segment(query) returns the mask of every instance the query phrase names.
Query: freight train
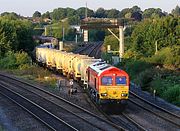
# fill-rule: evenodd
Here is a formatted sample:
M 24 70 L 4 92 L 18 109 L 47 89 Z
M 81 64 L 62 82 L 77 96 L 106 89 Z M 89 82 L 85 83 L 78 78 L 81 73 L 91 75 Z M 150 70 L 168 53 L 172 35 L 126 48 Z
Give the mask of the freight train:
M 111 65 L 104 62 L 100 59 L 95 59 L 95 58 L 84 55 L 77 54 L 65 52 L 66 51 L 61 51 L 54 49 L 47 48 L 42 46 L 38 46 L 40 47 L 36 47 L 36 61 L 40 64 L 44 65 L 48 68 L 54 69 L 59 72 L 68 77 L 73 77 L 74 80 L 80 81 L 83 83 L 84 87 L 86 87 L 92 99 L 93 98 L 98 104 L 107 103 L 115 103 L 113 102 L 119 103 L 126 102 L 128 98 L 129 92 L 129 88 L 130 82 L 128 74 L 124 71 Z

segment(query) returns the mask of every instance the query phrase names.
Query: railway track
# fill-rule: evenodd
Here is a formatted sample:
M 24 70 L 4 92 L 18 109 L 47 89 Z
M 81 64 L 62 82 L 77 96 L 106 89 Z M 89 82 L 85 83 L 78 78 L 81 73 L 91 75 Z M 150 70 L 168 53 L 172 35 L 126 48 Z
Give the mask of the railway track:
M 49 129 L 54 130 L 62 129 L 63 128 L 65 130 L 78 130 L 61 119 L 51 113 L 37 104 L 32 101 L 28 99 L 22 95 L 8 88 L 4 85 L 0 85 L 0 93 L 6 97 L 10 100 L 15 103 L 29 113 L 37 119 L 46 125 Z
M 75 51 L 74 53 L 78 53 L 83 55 L 87 55 L 91 57 L 100 58 L 100 49 L 103 43 L 104 42 L 95 42 L 93 43 L 88 43 L 86 46 Z
M 84 54 L 85 55 L 87 50 L 95 45 L 92 43 L 88 43 L 90 44 L 85 44 L 84 47 L 79 48 L 72 53 L 79 54 Z
M 146 130 L 142 125 L 138 123 L 134 120 L 129 117 L 124 113 L 119 114 L 121 115 L 111 115 L 109 116 L 112 121 L 115 121 L 113 122 L 119 124 L 123 125 L 124 128 L 128 130 L 139 131 L 139 130 L 143 131 L 147 131 Z
M 140 124 L 139 124 L 134 120 L 129 117 L 125 114 L 120 111 L 120 113 L 118 110 L 118 113 L 113 112 L 112 114 L 110 113 L 106 113 L 108 112 L 104 111 L 104 106 L 100 106 L 96 104 L 94 100 L 92 98 L 92 102 L 93 104 L 104 117 L 108 120 L 116 125 L 122 125 L 120 126 L 124 129 L 122 130 L 132 130 L 137 131 L 141 130 L 142 131 L 146 131 L 146 129 Z M 116 106 L 113 106 L 108 108 L 112 111 L 112 109 Z M 88 91 L 86 91 L 89 96 L 90 98 L 90 95 Z M 117 110 L 121 109 L 119 108 L 119 106 Z M 117 114 L 119 115 L 116 115 Z
M 89 56 L 97 58 L 101 58 L 97 55 L 99 55 L 100 49 L 103 43 L 104 42 L 98 42 L 96 43 L 95 43 L 93 47 L 92 46 L 92 50 L 91 48 L 87 53 Z
M 155 115 L 156 116 L 157 116 L 166 121 L 167 121 L 172 124 L 178 127 L 179 129 L 180 127 L 180 117 L 179 115 L 169 111 L 157 105 L 146 100 L 134 93 L 135 92 L 130 91 L 130 94 L 129 101 L 138 106 L 151 113 Z
M 0 80 L 1 85 L 1 89 L 0 87 L 1 92 L 18 103 L 22 102 L 21 103 L 21 104 L 26 106 L 27 109 L 30 109 L 30 112 L 36 113 L 36 110 L 40 110 L 39 109 L 43 110 L 44 114 L 44 116 L 46 112 L 48 112 L 57 119 L 56 122 L 47 121 L 43 120 L 43 123 L 47 123 L 51 125 L 49 126 L 56 130 L 62 128 L 60 126 L 64 125 L 62 124 L 61 123 L 58 127 L 56 124 L 52 125 L 52 122 L 53 123 L 60 123 L 60 120 L 65 122 L 62 123 L 67 123 L 66 125 L 70 125 L 68 126 L 71 127 L 71 130 L 104 130 L 108 129 L 115 130 L 123 130 L 123 128 L 112 123 L 80 107 L 62 98 L 35 86 L 30 85 L 29 83 L 23 82 L 13 78 L 2 75 L 0 75 L 1 82 Z M 38 114 L 37 112 L 38 117 L 42 119 L 40 113 L 42 111 L 38 111 Z M 34 102 L 34 104 L 27 104 L 25 105 L 25 103 L 29 103 L 30 102 Z M 48 114 L 47 116 L 43 118 L 49 118 Z M 16 96 L 17 98 L 18 96 L 17 101 L 16 100 Z M 35 108 L 30 108 L 31 106 Z M 2 81 L 7 81 L 5 82 Z

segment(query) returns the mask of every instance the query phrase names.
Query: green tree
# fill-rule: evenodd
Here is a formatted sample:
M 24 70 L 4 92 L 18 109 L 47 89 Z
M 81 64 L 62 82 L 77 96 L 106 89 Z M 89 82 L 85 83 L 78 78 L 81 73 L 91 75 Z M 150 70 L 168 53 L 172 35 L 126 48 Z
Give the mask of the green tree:
M 85 17 L 86 8 L 85 7 L 81 7 L 76 10 L 77 14 L 80 18 L 80 19 L 84 19 Z M 87 8 L 87 16 L 89 17 L 93 17 L 94 15 L 94 11 L 90 9 Z
M 31 23 L 25 20 L 14 20 L 2 17 L 1 19 L 0 17 L 0 46 L 1 44 L 0 48 L 1 56 L 3 56 L 6 52 L 11 51 L 16 51 L 23 50 L 29 52 L 34 48 L 35 44 L 32 39 L 33 34 L 33 30 L 32 27 L 33 27 Z
M 64 8 L 57 8 L 59 9 L 54 9 L 52 13 L 52 19 L 56 21 L 62 20 L 62 19 L 66 18 L 66 9 Z
M 113 9 L 109 10 L 106 11 L 108 19 L 109 18 L 118 18 L 119 16 L 119 12 L 120 14 L 119 10 Z
M 21 16 L 16 14 L 17 13 L 11 12 L 12 13 L 6 12 L 5 12 L 1 14 L 2 17 L 6 19 L 16 20 L 17 19 L 21 18 Z
M 131 8 L 132 12 L 141 12 L 141 8 L 137 6 L 134 6 Z
M 119 50 L 119 43 L 117 39 L 112 35 L 108 35 L 110 36 L 106 36 L 104 40 L 104 45 L 107 51 L 107 45 L 111 45 L 111 50 L 115 51 Z
M 68 17 L 68 23 L 71 25 L 79 25 L 80 17 L 77 15 L 73 15 L 75 16 Z
M 179 36 L 179 25 L 180 21 L 178 18 L 168 17 L 162 18 L 164 19 L 157 18 L 150 20 L 151 19 L 143 20 L 145 21 L 139 23 L 135 28 L 132 34 L 133 47 L 132 47 L 135 51 L 139 51 L 146 56 L 150 56 L 154 55 L 155 51 L 155 43 L 159 44 L 158 45 L 158 50 L 162 49 L 164 47 L 168 47 L 168 46 L 172 47 L 174 45 L 178 45 L 179 41 L 179 38 L 176 36 Z
M 129 8 L 125 8 L 119 12 L 121 13 L 119 14 L 121 18 L 125 18 L 125 15 L 132 12 L 131 11 Z
M 92 41 L 103 41 L 105 37 L 105 32 L 102 30 L 89 30 L 89 40 Z
M 35 11 L 33 15 L 34 19 L 36 17 L 41 17 L 41 13 L 39 11 Z
M 42 14 L 42 16 L 40 17 L 45 18 L 49 18 L 50 19 L 51 18 L 50 13 L 48 10 L 46 13 Z
M 72 8 L 66 8 L 67 15 L 68 19 L 70 17 L 74 17 L 72 16 L 76 15 L 76 10 Z
M 180 7 L 178 5 L 175 7 L 176 8 L 172 10 L 171 13 L 175 16 L 180 16 Z
M 148 18 L 155 17 L 153 18 L 157 17 L 160 17 L 165 16 L 165 15 L 160 8 L 154 9 L 156 8 L 147 8 L 149 9 L 145 9 L 143 13 L 143 18 Z
M 100 18 L 106 18 L 107 17 L 106 12 L 104 8 L 98 8 L 95 13 L 95 17 Z

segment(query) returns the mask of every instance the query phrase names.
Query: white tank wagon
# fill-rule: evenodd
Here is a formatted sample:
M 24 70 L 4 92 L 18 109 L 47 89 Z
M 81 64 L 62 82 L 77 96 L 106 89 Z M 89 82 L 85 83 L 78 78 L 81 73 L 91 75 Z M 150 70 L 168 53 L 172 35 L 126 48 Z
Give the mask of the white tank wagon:
M 54 59 L 55 49 L 48 49 L 46 52 L 46 66 L 50 68 L 55 67 L 55 60 Z
M 77 54 L 73 54 L 73 53 L 68 56 L 70 57 L 67 57 L 66 62 L 67 62 L 66 67 L 67 65 L 67 76 L 73 78 L 74 78 L 75 70 L 73 68 L 73 63 L 74 65 L 73 60 L 81 55 Z
M 74 77 L 74 79 L 79 80 L 80 80 L 81 76 L 81 60 L 84 59 L 91 59 L 91 57 L 89 57 L 86 55 L 76 55 L 76 57 L 74 57 L 71 64 L 72 64 L 73 73 Z
M 39 62 L 37 63 L 46 64 L 46 56 L 47 48 L 36 48 L 36 60 Z
M 81 81 L 83 81 L 83 84 L 86 85 L 87 85 L 88 78 L 87 71 L 87 70 L 89 66 L 90 65 L 96 62 L 103 61 L 100 59 L 95 59 L 91 57 L 88 59 L 81 59 L 81 65 L 80 69 L 81 73 L 80 71 L 81 77 Z
M 75 54 L 71 53 L 67 53 L 63 55 L 62 60 L 63 76 L 64 75 L 66 75 L 67 76 L 69 71 L 71 67 L 70 68 L 70 64 L 72 57 L 74 57 Z
M 50 54 L 52 55 L 49 56 L 50 60 L 50 67 L 54 69 L 56 68 L 56 61 L 55 63 L 56 54 L 57 50 L 53 49 L 52 49 Z
M 57 50 L 55 54 L 55 58 L 56 70 L 61 73 L 62 73 L 63 69 L 63 59 L 61 58 L 63 58 L 66 53 L 67 55 L 67 52 L 64 52 Z
M 38 48 L 40 47 L 36 48 L 36 58 L 38 62 L 46 65 L 46 67 L 50 68 L 54 68 L 58 71 L 64 73 L 62 74 L 69 77 L 70 76 L 77 80 L 81 80 L 85 85 L 87 82 L 87 73 L 86 71 L 89 65 L 95 62 L 100 61 L 102 60 L 100 59 L 94 59 L 93 57 L 89 57 L 85 55 L 76 54 L 70 53 L 64 51 L 54 50 L 56 49 L 43 48 Z

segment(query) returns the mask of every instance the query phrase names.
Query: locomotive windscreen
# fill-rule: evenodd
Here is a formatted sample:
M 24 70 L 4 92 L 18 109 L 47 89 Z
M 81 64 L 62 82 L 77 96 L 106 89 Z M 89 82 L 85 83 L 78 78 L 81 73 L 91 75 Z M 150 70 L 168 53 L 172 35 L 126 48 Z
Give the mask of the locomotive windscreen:
M 116 85 L 126 85 L 126 77 L 124 76 L 117 76 L 116 79 Z
M 112 85 L 112 83 L 113 81 L 111 76 L 106 76 L 102 77 L 102 78 L 101 82 L 102 80 L 102 85 Z

